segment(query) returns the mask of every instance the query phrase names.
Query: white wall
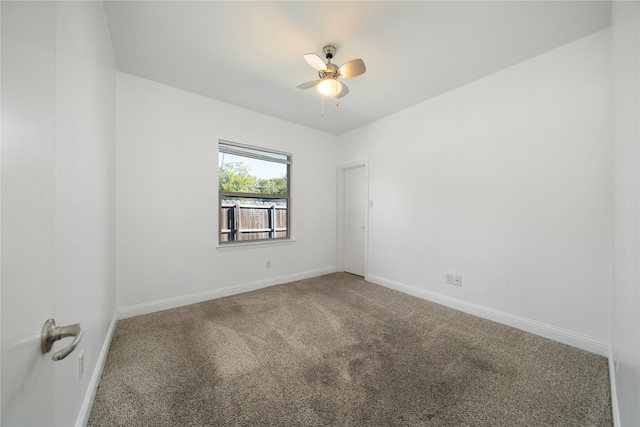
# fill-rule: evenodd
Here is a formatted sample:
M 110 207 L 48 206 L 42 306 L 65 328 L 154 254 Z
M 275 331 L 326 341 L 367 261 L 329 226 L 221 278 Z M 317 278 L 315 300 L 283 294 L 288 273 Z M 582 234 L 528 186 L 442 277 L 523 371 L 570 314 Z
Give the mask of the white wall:
M 336 175 L 335 136 L 327 134 L 123 73 L 118 73 L 117 122 L 117 244 L 117 306 L 128 316 L 175 306 L 299 278 L 336 271 Z M 293 153 L 291 213 L 294 243 L 256 246 L 246 250 L 218 250 L 217 141 L 222 139 Z M 267 259 L 273 262 L 271 270 L 265 268 Z
M 87 407 L 82 407 L 86 395 L 93 393 L 92 374 L 100 369 L 98 361 L 115 312 L 115 131 L 116 67 L 102 2 L 57 2 L 56 67 L 55 233 L 55 318 L 58 325 L 81 323 L 84 334 L 82 342 L 70 356 L 56 364 L 55 377 L 56 425 L 72 425 L 86 417 Z M 78 355 L 84 350 L 85 372 L 82 379 L 78 380 Z
M 640 234 L 640 90 L 640 8 L 638 2 L 614 1 L 612 7 L 613 105 L 613 122 L 614 218 L 613 249 L 614 256 L 612 314 L 612 354 L 615 361 L 613 370 L 615 393 L 621 426 L 640 426 Z
M 341 136 L 341 163 L 369 159 L 369 194 L 374 204 L 369 213 L 369 280 L 491 318 L 522 327 L 605 355 L 610 335 L 611 229 L 612 221 L 609 64 L 609 33 L 606 29 Z M 445 284 L 445 273 L 462 274 L 462 287 Z

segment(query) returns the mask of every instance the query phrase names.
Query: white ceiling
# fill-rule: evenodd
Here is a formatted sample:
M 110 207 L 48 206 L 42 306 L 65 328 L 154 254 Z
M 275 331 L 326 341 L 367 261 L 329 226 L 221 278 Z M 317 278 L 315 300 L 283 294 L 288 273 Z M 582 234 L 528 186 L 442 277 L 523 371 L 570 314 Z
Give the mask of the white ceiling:
M 610 3 L 597 1 L 359 1 L 353 2 L 315 1 L 104 1 L 118 70 L 334 134 L 340 134 L 607 27 L 610 22 Z M 328 43 L 337 47 L 333 62 L 340 65 L 351 59 L 362 58 L 367 66 L 367 73 L 344 81 L 351 91 L 335 106 L 335 98 L 327 98 L 324 103 L 325 117 L 321 116 L 321 96 L 315 89 L 299 90 L 296 85 L 317 78 L 317 72 L 302 59 L 304 53 L 316 53 L 322 57 L 322 47 Z

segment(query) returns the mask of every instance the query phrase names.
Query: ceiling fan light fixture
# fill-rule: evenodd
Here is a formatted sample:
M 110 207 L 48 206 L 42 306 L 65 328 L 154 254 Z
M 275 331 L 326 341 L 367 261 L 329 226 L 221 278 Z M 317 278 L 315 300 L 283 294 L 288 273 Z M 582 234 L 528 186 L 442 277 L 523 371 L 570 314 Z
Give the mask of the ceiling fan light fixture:
M 340 82 L 335 79 L 329 78 L 321 81 L 318 85 L 318 91 L 324 96 L 335 96 L 342 91 L 342 86 Z

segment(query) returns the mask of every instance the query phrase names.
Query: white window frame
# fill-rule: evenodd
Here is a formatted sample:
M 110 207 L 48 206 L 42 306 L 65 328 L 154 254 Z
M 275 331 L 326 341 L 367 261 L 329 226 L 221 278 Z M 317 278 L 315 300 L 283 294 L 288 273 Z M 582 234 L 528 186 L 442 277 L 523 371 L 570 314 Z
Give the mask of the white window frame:
M 291 241 L 291 190 L 292 154 L 280 151 L 223 140 L 218 140 L 218 154 L 223 153 L 277 163 L 287 164 L 287 190 L 285 195 L 277 194 L 221 191 L 219 179 L 218 182 L 218 197 L 219 201 L 218 208 L 219 219 L 218 230 L 218 243 L 219 247 L 244 246 L 260 244 L 266 244 L 281 243 Z M 224 224 L 229 220 L 222 215 L 223 209 L 223 196 L 247 198 L 262 199 L 266 198 L 271 199 L 279 199 L 286 200 L 286 236 L 282 237 L 270 237 L 255 239 L 222 241 L 222 235 L 226 232 L 232 232 Z M 235 233 L 266 233 L 270 231 L 266 229 L 262 231 L 251 230 L 243 231 L 239 227 Z M 272 222 L 273 232 L 282 232 L 282 230 L 277 230 Z

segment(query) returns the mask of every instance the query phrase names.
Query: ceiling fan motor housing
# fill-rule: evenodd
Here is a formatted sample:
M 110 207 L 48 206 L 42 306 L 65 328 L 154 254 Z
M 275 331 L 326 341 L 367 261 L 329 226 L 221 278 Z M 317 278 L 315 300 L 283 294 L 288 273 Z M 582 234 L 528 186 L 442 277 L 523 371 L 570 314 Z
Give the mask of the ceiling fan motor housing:
M 328 78 L 337 78 L 338 76 L 338 71 L 339 67 L 336 65 L 332 63 L 327 63 L 329 64 L 326 64 L 327 69 L 322 71 L 318 72 L 319 76 L 321 79 Z

